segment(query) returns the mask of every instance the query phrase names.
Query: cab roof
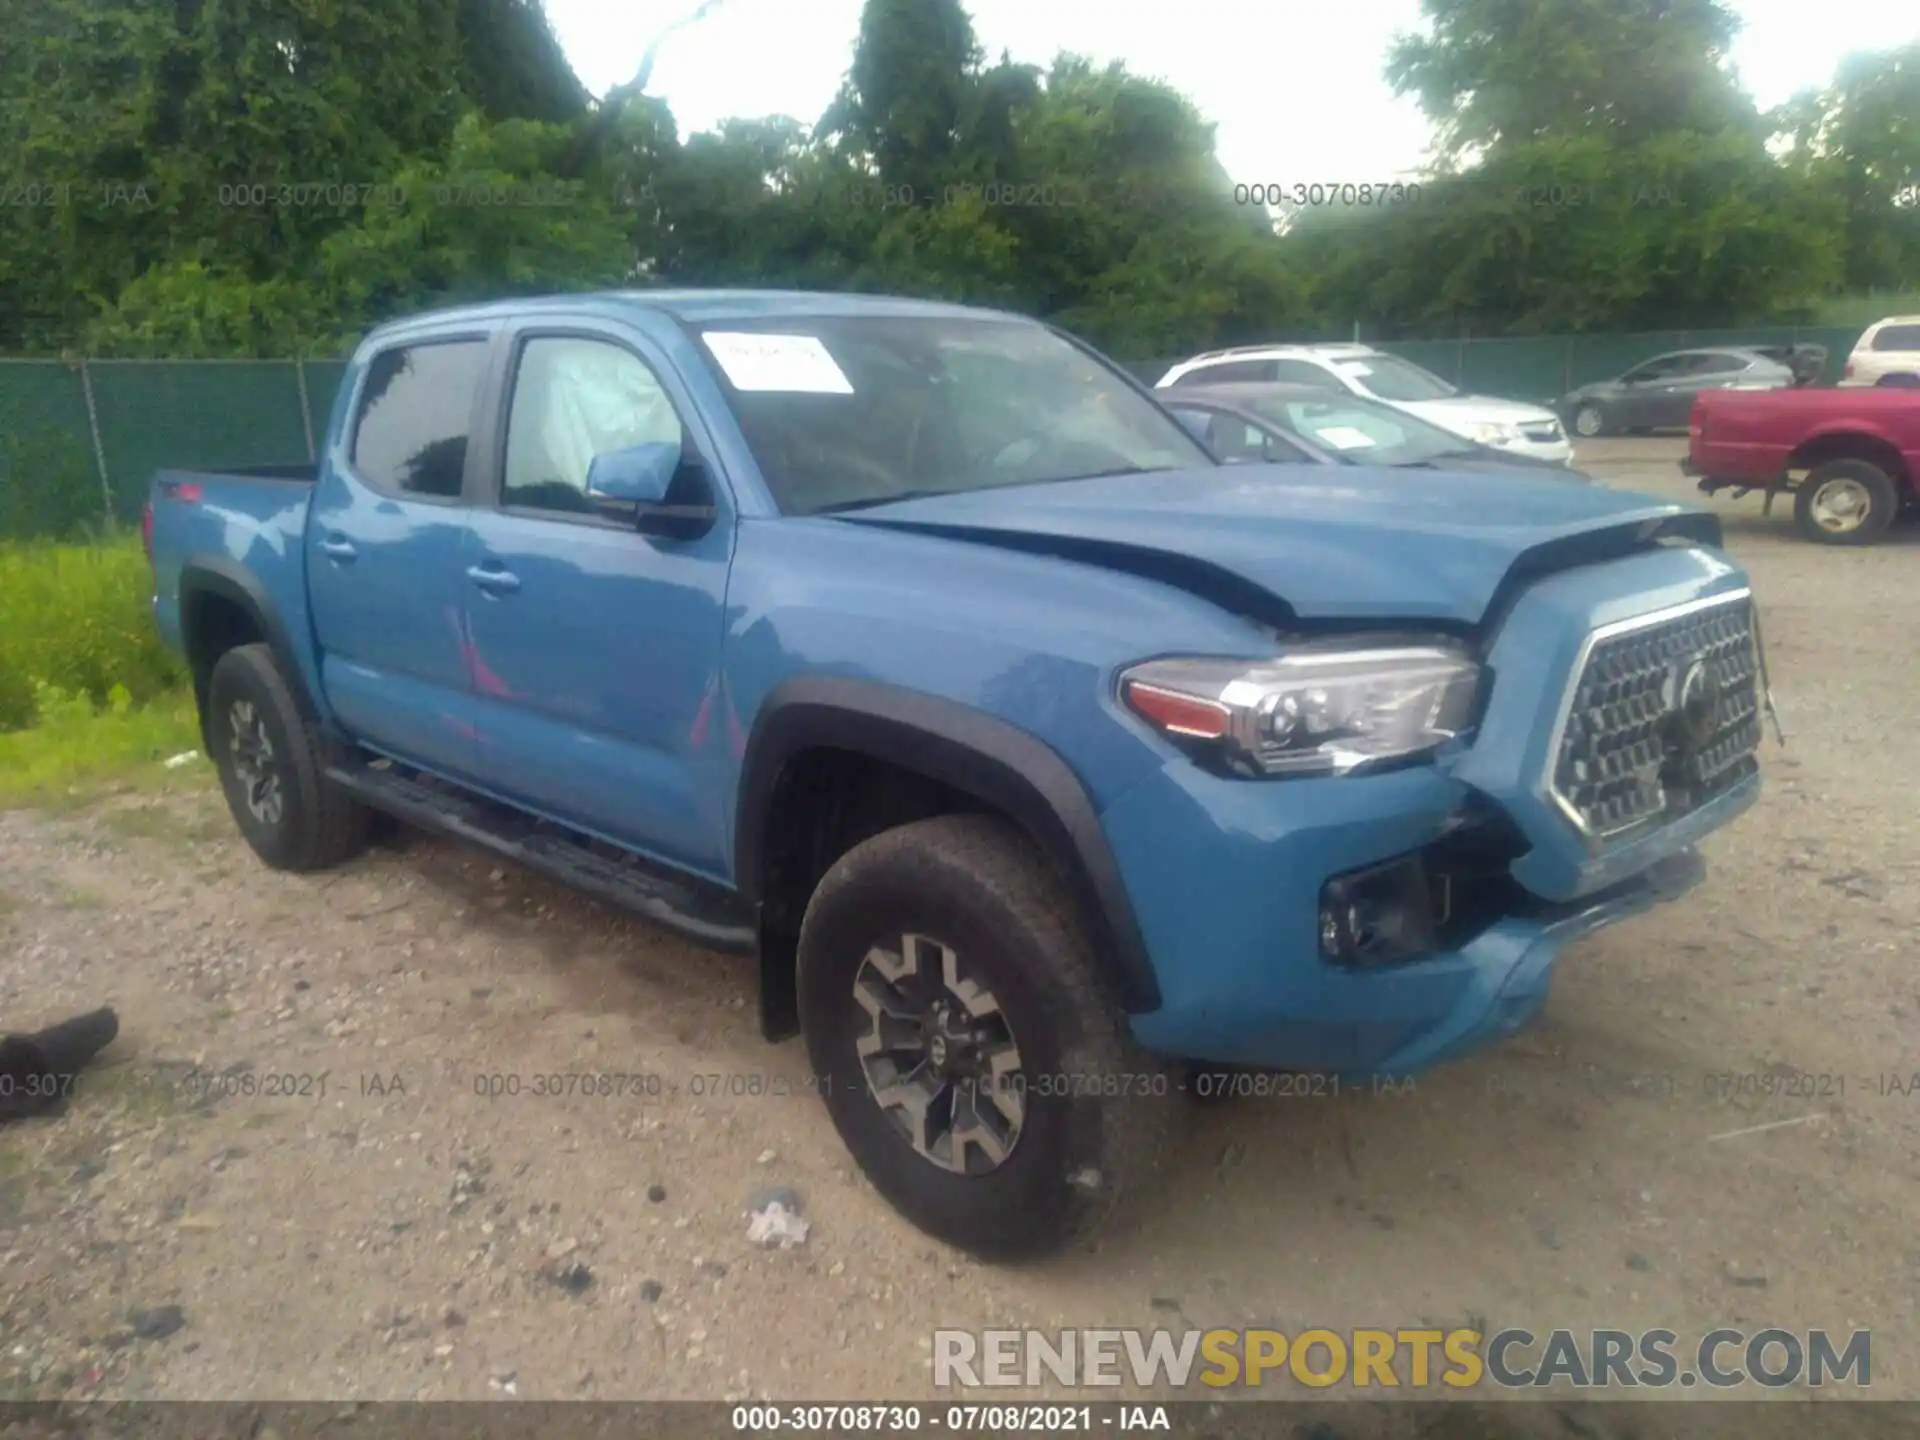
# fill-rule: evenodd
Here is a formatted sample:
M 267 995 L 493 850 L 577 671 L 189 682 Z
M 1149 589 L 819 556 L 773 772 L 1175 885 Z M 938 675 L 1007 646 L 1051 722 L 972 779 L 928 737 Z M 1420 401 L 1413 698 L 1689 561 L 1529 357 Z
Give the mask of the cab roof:
M 498 320 L 529 312 L 613 316 L 636 311 L 652 311 L 692 324 L 758 321 L 783 317 L 869 316 L 1027 319 L 1008 312 L 905 297 L 848 293 L 743 289 L 639 289 L 522 297 L 414 313 L 373 328 L 368 339 L 423 325 Z

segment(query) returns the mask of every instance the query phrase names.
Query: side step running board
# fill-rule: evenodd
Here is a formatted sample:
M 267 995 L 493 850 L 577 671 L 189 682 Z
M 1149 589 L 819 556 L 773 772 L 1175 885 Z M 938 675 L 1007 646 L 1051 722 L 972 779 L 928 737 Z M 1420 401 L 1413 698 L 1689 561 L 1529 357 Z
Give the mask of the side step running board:
M 473 843 L 712 948 L 747 954 L 757 951 L 757 927 L 749 906 L 722 891 L 660 871 L 643 861 L 519 811 L 413 778 L 398 769 L 351 763 L 327 768 L 326 775 L 364 803 L 419 827 Z

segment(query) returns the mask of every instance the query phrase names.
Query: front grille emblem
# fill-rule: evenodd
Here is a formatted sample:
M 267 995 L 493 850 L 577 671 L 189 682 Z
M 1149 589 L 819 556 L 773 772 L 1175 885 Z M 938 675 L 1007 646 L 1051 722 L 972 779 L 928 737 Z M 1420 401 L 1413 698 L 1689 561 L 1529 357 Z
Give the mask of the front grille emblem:
M 1690 758 L 1713 739 L 1718 729 L 1720 702 L 1720 684 L 1709 659 L 1705 654 L 1696 654 L 1682 666 L 1676 667 L 1670 680 L 1671 710 L 1670 743 L 1682 758 Z

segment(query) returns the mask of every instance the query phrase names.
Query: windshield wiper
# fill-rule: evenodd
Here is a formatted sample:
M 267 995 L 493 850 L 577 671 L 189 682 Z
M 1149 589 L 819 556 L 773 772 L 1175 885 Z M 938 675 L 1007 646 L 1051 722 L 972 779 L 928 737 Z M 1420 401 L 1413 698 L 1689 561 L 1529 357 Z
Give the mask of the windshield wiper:
M 962 493 L 960 490 L 927 488 L 906 491 L 892 494 L 871 496 L 823 507 L 810 513 L 828 515 L 842 513 L 926 498 Z
M 1445 449 L 1434 452 L 1418 460 L 1411 460 L 1396 462 L 1400 466 L 1423 467 L 1435 467 L 1436 462 L 1458 458 L 1478 458 L 1483 452 L 1477 448 L 1464 447 L 1453 449 Z
M 1045 481 L 1037 483 L 1071 483 L 1086 480 L 1158 473 L 1170 473 L 1173 467 L 1159 466 L 1123 466 L 1117 468 L 1078 475 L 1062 477 L 1057 481 Z

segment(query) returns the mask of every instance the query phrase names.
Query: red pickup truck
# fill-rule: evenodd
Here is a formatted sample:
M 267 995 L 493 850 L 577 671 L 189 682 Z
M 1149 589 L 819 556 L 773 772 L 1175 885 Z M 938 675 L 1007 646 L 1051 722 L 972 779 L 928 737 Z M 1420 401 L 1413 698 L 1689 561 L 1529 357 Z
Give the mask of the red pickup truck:
M 1765 391 L 1705 391 L 1695 400 L 1690 419 L 1690 453 L 1680 466 L 1707 495 L 1730 487 L 1738 498 L 1756 489 L 1766 492 L 1764 513 L 1770 513 L 1775 496 L 1786 489 L 1794 493 L 1796 521 L 1805 537 L 1824 544 L 1857 545 L 1872 543 L 1882 537 L 1902 511 L 1920 504 L 1920 389 L 1876 388 L 1806 388 Z

